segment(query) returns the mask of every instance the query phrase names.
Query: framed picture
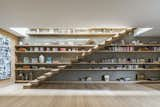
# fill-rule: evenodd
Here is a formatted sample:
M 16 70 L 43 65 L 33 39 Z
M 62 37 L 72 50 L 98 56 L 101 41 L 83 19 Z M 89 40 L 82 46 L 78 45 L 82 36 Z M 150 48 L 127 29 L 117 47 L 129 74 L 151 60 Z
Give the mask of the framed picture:
M 7 79 L 11 77 L 11 55 L 10 44 L 10 40 L 8 38 L 4 37 L 3 38 L 0 34 L 0 80 L 2 80 Z

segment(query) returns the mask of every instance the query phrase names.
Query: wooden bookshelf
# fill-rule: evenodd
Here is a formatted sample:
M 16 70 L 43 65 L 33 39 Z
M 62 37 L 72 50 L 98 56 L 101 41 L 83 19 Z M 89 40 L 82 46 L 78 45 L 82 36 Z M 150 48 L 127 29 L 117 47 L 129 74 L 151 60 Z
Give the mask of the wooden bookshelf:
M 77 76 L 78 74 L 78 72 L 101 72 L 99 73 L 103 75 L 105 73 L 102 71 L 106 71 L 106 75 L 110 75 L 110 74 L 115 72 L 116 71 L 121 72 L 121 74 L 122 76 L 124 72 L 127 72 L 127 76 L 128 75 L 132 75 L 134 76 L 133 80 L 137 78 L 135 76 L 143 74 L 147 77 L 145 78 L 153 79 L 151 78 L 153 77 L 148 77 L 145 75 L 150 75 L 152 76 L 154 74 L 157 76 L 153 78 L 158 78 L 158 75 L 160 71 L 160 60 L 159 58 L 160 52 L 159 50 L 160 44 L 144 44 L 142 45 L 118 45 L 120 46 L 114 45 L 108 45 L 104 46 L 104 48 L 94 51 L 94 54 L 92 54 L 77 61 L 78 62 L 73 62 L 71 66 L 69 67 L 64 69 L 63 71 L 70 72 L 77 72 Z M 117 47 L 115 48 L 122 47 L 136 47 L 131 51 L 114 51 L 108 50 L 113 48 L 107 48 L 109 47 Z M 149 80 L 138 81 L 140 80 L 137 80 L 133 81 L 125 81 L 125 83 L 156 83 L 158 82 L 157 80 L 147 81 Z M 66 82 L 73 83 L 71 82 L 75 83 L 79 82 L 81 83 L 85 82 L 84 83 L 87 81 L 68 81 Z M 148 50 L 147 51 L 139 50 L 138 49 L 142 47 L 143 50 L 146 46 Z M 119 81 L 110 81 L 107 83 L 119 83 Z M 86 74 L 84 73 L 80 73 L 80 76 L 77 80 L 83 76 Z M 94 80 L 95 77 L 93 75 L 93 81 L 92 79 L 91 83 L 97 83 Z M 103 57 L 104 59 L 109 59 L 109 60 L 106 60 L 108 62 L 102 62 Z M 148 53 L 154 54 L 148 57 Z M 157 51 L 151 49 L 155 49 L 154 47 L 158 48 L 157 49 Z M 123 53 L 121 54 L 119 54 L 116 58 L 115 54 L 117 55 L 119 53 Z M 131 55 L 128 53 L 134 53 L 133 55 L 131 54 Z M 126 56 L 127 53 L 130 56 Z M 128 72 L 134 72 L 133 74 Z M 110 59 L 114 59 L 116 60 L 110 60 Z M 100 53 L 104 53 L 104 55 L 102 54 Z M 105 81 L 101 81 L 99 82 L 103 82 Z M 124 78 L 126 77 L 121 76 Z M 115 80 L 113 78 L 111 79 Z M 146 57 L 145 55 L 146 53 Z M 128 60 L 129 58 L 129 62 Z M 126 64 L 125 62 L 126 60 Z
M 160 53 L 159 49 L 158 48 L 156 52 L 154 48 L 154 51 L 152 48 L 156 47 L 160 47 L 160 44 L 150 44 L 134 45 L 130 44 L 122 45 L 116 45 L 112 44 L 112 45 L 102 45 L 98 45 L 103 47 L 93 52 L 94 54 L 89 55 L 85 58 L 84 56 L 83 60 L 78 60 L 75 64 L 74 62 L 71 64 L 63 63 L 65 64 L 58 64 L 50 63 L 52 64 L 44 63 L 22 63 L 24 62 L 18 63 L 18 62 L 15 64 L 17 68 L 16 71 L 17 72 L 31 72 L 46 71 L 50 71 L 52 70 L 51 67 L 55 67 L 59 65 L 69 65 L 64 69 L 61 71 L 71 72 L 75 71 L 82 72 L 80 71 L 86 72 L 90 71 L 89 72 L 95 71 L 98 72 L 104 71 L 108 72 L 113 71 L 113 73 L 116 71 L 120 72 L 124 71 L 128 72 L 142 72 L 140 71 L 147 72 L 154 72 L 152 73 L 159 72 L 160 70 L 160 62 L 156 61 L 144 61 L 144 63 L 138 63 L 140 62 L 134 63 L 136 62 L 127 63 L 119 61 L 113 63 L 111 62 L 104 63 L 97 60 L 98 63 L 88 63 L 92 60 L 95 61 L 96 58 L 99 59 L 99 58 L 103 59 L 103 55 L 104 53 L 106 59 L 109 54 L 113 60 L 114 56 L 114 52 L 116 55 L 120 53 L 123 53 L 118 56 L 118 57 L 123 54 L 125 55 L 128 54 L 133 53 L 133 57 L 132 54 L 131 54 L 130 59 L 135 59 L 133 58 L 141 59 L 135 55 L 147 54 L 145 57 L 143 55 L 143 59 L 146 59 L 149 52 L 150 53 L 153 54 L 152 58 L 157 58 L 157 57 Z M 15 48 L 17 49 L 16 52 L 15 52 L 17 56 L 26 55 L 36 55 L 43 54 L 45 55 L 50 54 L 54 56 L 54 54 L 62 54 L 60 55 L 67 54 L 76 54 L 77 56 L 80 55 L 85 52 L 85 53 L 89 52 L 87 51 L 95 46 L 93 45 L 74 45 L 76 46 L 68 45 L 69 46 L 65 45 L 17 45 Z M 28 50 L 24 51 L 18 51 L 18 47 L 19 48 L 28 48 L 26 49 L 32 48 L 36 48 L 34 47 L 42 48 L 40 47 L 49 48 L 67 48 L 65 49 L 74 48 L 78 48 L 77 51 L 31 51 Z M 113 51 L 112 48 L 113 47 L 120 48 L 131 47 L 134 49 L 131 51 Z M 27 69 L 23 68 L 24 65 L 31 66 L 46 67 L 45 69 L 32 69 L 32 67 L 29 69 Z M 157 82 L 159 81 L 149 81 L 145 80 L 141 81 L 137 80 L 138 81 L 127 81 L 124 83 L 135 83 L 148 82 L 152 83 Z M 72 82 L 75 83 L 79 82 L 80 83 L 87 82 L 85 81 L 67 81 L 67 82 L 72 83 Z M 90 81 L 91 83 L 102 82 L 106 83 L 105 81 L 96 81 L 92 80 L 94 81 Z M 131 66 L 129 65 L 134 65 L 134 66 L 138 65 L 138 67 L 128 67 L 128 68 L 124 65 Z M 108 83 L 119 83 L 119 81 L 109 81 Z M 55 81 L 55 82 L 60 83 L 67 83 L 63 81 Z M 102 55 L 102 56 L 97 58 L 97 56 L 94 57 L 94 55 Z M 95 59 L 87 59 L 87 57 L 91 57 L 90 56 Z M 35 35 L 43 35 L 46 33 L 41 34 L 37 33 Z M 144 46 L 145 47 L 147 48 L 146 51 L 143 51 Z M 18 66 L 22 67 L 21 69 L 18 69 Z M 87 63 L 80 63 L 84 61 L 85 62 L 86 61 Z M 85 50 L 86 51 L 81 51 L 81 49 Z M 129 68 L 134 68 L 132 69 L 127 69 Z M 53 80 L 49 82 L 54 82 Z M 71 35 L 69 34 L 64 34 L 67 35 Z M 141 48 L 142 48 L 142 50 L 138 49 Z M 48 69 L 46 66 L 49 66 Z M 108 70 L 108 66 L 110 67 Z M 108 75 L 111 75 L 109 74 L 105 73 Z M 125 58 L 128 57 L 127 55 Z M 98 33 L 97 37 L 99 35 Z M 122 56 L 123 58 L 125 57 L 123 56 Z M 145 65 L 145 67 L 142 66 Z M 122 65 L 123 67 L 120 66 Z M 136 68 L 138 69 L 133 69 Z
M 39 35 L 37 36 L 46 35 L 61 36 L 109 36 L 114 35 L 128 29 L 129 28 L 68 28 L 70 29 L 66 28 L 68 29 L 64 28 L 32 28 L 34 29 L 30 29 L 27 33 L 29 35 L 34 36 Z
M 73 58 L 69 60 L 73 60 L 74 56 L 76 56 L 75 58 L 80 55 L 84 52 L 87 52 L 88 48 L 89 49 L 94 47 L 94 45 L 16 45 L 15 48 L 16 49 L 15 53 L 17 57 L 17 62 L 15 64 L 16 70 L 15 68 L 16 75 L 16 79 L 18 75 L 20 75 L 19 73 L 23 73 L 21 75 L 24 75 L 25 73 L 32 72 L 34 74 L 38 74 L 36 73 L 42 72 L 51 71 L 53 67 L 54 68 L 61 65 L 69 65 L 70 62 L 66 63 L 67 62 L 53 63 L 23 63 L 22 61 L 18 61 L 20 57 L 20 59 L 24 57 L 28 57 L 30 58 L 34 57 L 38 58 L 39 55 L 42 54 L 46 57 L 47 56 L 54 57 L 54 54 L 56 58 L 60 53 L 60 55 L 59 57 L 63 56 L 64 58 L 67 57 L 67 59 L 60 59 L 60 61 L 66 60 L 64 61 L 69 61 L 68 56 L 68 55 L 73 57 Z M 41 50 L 35 51 L 30 51 L 30 48 L 35 49 L 33 48 L 38 48 L 38 49 L 42 48 L 45 50 L 43 51 L 39 51 Z M 71 49 L 75 49 L 77 50 L 69 51 L 67 50 L 63 51 L 59 50 L 61 48 Z M 18 80 L 19 83 L 27 82 L 31 80 Z M 20 48 L 26 49 L 23 51 L 19 51 L 19 47 Z M 58 50 L 56 51 L 52 50 L 52 48 L 57 48 Z M 36 65 L 37 69 L 33 68 L 35 69 L 31 68 Z M 46 51 L 47 48 L 50 48 L 50 51 Z M 29 68 L 24 68 L 24 66 L 26 66 Z M 43 67 L 43 69 L 38 69 L 41 67 Z M 82 49 L 83 51 L 81 51 Z M 84 51 L 85 49 L 86 51 Z

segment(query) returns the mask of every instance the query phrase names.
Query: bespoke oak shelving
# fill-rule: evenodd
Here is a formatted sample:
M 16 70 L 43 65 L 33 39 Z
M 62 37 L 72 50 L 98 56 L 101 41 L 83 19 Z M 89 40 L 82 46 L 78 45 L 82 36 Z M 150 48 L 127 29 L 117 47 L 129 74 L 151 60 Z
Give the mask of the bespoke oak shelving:
M 28 31 L 28 35 L 34 36 L 35 35 L 55 35 L 55 36 L 59 35 L 60 37 L 60 35 L 73 36 L 71 35 L 78 36 L 84 36 L 82 35 L 89 36 L 104 36 L 102 35 L 106 36 L 109 35 L 107 36 L 118 34 L 116 33 L 120 33 L 127 29 L 128 28 L 33 28 Z
M 131 44 L 127 45 L 123 45 L 119 44 L 120 45 L 114 44 L 110 44 L 112 45 L 105 45 L 105 47 L 92 53 L 92 54 L 84 58 L 72 63 L 71 67 L 69 67 L 69 66 L 62 71 L 67 72 L 77 72 L 77 76 L 79 71 L 80 72 L 85 72 L 84 74 L 87 76 L 87 74 L 86 72 L 104 72 L 102 74 L 103 76 L 106 72 L 106 75 L 111 75 L 112 72 L 113 75 L 115 71 L 121 72 L 122 77 L 117 76 L 119 77 L 116 79 L 126 78 L 128 77 L 123 77 L 122 73 L 132 72 L 133 76 L 139 76 L 139 75 L 143 77 L 143 80 L 138 80 L 140 79 L 134 80 L 136 77 L 131 78 L 132 79 L 128 81 L 124 81 L 124 82 L 129 83 L 146 83 L 144 82 L 151 83 L 155 83 L 160 82 L 157 80 L 160 80 L 160 75 L 157 75 L 157 73 L 160 74 L 160 44 L 137 44 L 135 45 Z M 76 81 L 75 79 L 71 81 L 67 80 L 65 81 L 73 83 L 75 82 L 86 83 L 89 81 L 81 81 L 77 79 Z M 118 83 L 121 82 L 121 81 L 113 80 L 112 76 L 111 76 L 111 80 L 106 82 L 107 83 L 112 83 L 113 81 Z M 60 80 L 55 80 L 50 79 L 50 82 L 54 81 L 60 82 Z M 97 81 L 95 78 L 95 81 L 93 76 L 93 80 L 90 81 L 93 82 L 93 83 Z M 83 77 L 82 74 L 83 73 L 80 73 L 80 76 Z M 91 74 L 89 73 L 88 76 L 91 78 L 89 75 Z M 129 79 L 131 76 L 128 76 Z M 114 76 L 117 75 L 116 73 Z M 130 73 L 126 74 L 129 75 L 129 74 Z M 145 76 L 145 77 L 142 76 L 146 75 Z M 109 74 L 107 73 L 110 72 Z M 131 70 L 130 68 L 131 66 Z
M 38 76 L 36 75 L 41 75 L 44 73 L 52 70 L 52 68 L 56 68 L 58 66 L 65 65 L 69 65 L 70 63 L 71 58 L 66 60 L 69 61 L 69 62 L 57 62 L 57 55 L 61 56 L 59 57 L 63 56 L 60 60 L 63 61 L 63 60 L 65 61 L 65 57 L 67 58 L 68 56 L 64 56 L 66 55 L 70 54 L 73 56 L 72 60 L 78 56 L 82 54 L 84 52 L 88 52 L 86 51 L 95 46 L 93 45 L 17 45 L 16 47 L 15 45 L 16 51 L 15 51 L 17 58 L 17 60 L 15 64 L 16 68 L 15 70 L 16 74 L 16 82 L 20 83 L 23 82 L 28 82 L 36 78 Z M 33 63 L 24 63 L 23 60 L 24 57 L 28 57 L 30 60 L 31 62 L 31 58 L 35 58 L 36 57 L 38 62 L 39 58 L 38 60 L 39 55 L 44 55 L 45 57 L 49 56 L 54 58 L 55 56 L 56 58 L 56 60 L 51 63 L 37 63 L 39 62 Z M 21 79 L 22 77 L 23 79 L 24 80 L 19 79 L 19 75 Z M 32 68 L 35 67 L 37 68 Z M 30 80 L 29 78 L 30 75 Z M 74 57 L 75 55 L 76 57 Z M 34 50 L 35 49 L 37 50 Z M 40 50 L 41 49 L 43 50 Z

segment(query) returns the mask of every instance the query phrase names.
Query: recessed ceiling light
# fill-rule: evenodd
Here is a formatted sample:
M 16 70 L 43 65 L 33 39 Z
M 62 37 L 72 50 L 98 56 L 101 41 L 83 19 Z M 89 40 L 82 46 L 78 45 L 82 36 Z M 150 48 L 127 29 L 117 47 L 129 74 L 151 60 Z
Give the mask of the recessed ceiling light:
M 25 28 L 17 27 L 19 28 L 15 27 L 11 27 L 10 29 L 23 36 L 28 36 L 26 32 L 30 29 L 29 28 Z
M 152 28 L 138 28 L 134 35 L 137 36 L 144 33 L 145 32 L 152 30 Z

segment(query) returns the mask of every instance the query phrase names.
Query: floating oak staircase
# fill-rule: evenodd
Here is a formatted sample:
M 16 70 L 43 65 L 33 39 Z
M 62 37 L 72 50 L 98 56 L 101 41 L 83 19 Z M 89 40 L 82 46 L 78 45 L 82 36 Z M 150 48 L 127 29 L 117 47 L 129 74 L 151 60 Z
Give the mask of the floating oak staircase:
M 131 32 L 132 34 L 134 30 L 133 28 L 129 28 L 122 31 L 122 32 L 115 35 L 111 37 L 104 41 L 104 43 L 102 43 L 88 50 L 88 52 L 81 53 L 83 54 L 75 60 L 71 61 L 71 63 L 72 64 L 63 66 L 59 66 L 55 69 L 52 69 L 52 70 L 48 72 L 43 74 L 42 76 L 38 77 L 34 80 L 29 82 L 30 83 L 25 84 L 24 87 L 26 89 L 36 87 L 44 83 L 45 83 L 45 81 L 49 78 L 55 77 L 53 76 L 61 72 L 62 71 L 69 70 L 69 68 L 70 68 L 75 64 L 81 61 L 86 58 L 91 56 L 100 50 L 105 48 L 106 45 L 109 45 L 114 42 L 125 37 L 126 36 L 128 36 Z M 74 81 L 73 81 L 69 81 L 67 82 L 74 83 Z M 58 83 L 58 82 L 59 81 L 55 82 Z

